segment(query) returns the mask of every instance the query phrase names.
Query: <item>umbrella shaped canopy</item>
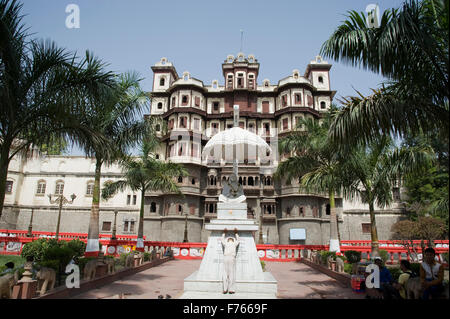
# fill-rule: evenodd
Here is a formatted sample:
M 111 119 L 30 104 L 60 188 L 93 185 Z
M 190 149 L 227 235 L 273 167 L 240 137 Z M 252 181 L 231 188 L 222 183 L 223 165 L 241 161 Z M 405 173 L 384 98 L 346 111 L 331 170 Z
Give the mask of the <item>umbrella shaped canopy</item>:
M 257 149 L 259 154 L 265 154 L 267 150 L 271 150 L 269 145 L 266 142 L 266 141 L 259 136 L 247 130 L 242 129 L 239 127 L 234 127 L 221 132 L 220 132 L 213 136 L 204 147 L 202 154 L 204 157 L 211 156 L 211 150 L 214 150 L 215 155 L 221 152 L 223 146 L 228 147 L 232 147 L 236 146 L 241 149 L 247 145 L 248 149 L 254 149 L 254 153 L 256 156 L 256 151 Z M 243 152 L 237 152 L 238 159 L 241 159 Z

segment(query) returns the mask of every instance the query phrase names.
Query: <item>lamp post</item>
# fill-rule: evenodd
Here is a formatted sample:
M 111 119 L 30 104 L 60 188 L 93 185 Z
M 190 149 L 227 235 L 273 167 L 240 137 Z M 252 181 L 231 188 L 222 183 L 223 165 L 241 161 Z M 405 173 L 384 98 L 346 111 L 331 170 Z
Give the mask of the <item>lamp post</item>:
M 258 244 L 264 244 L 263 237 L 263 231 L 262 227 L 263 219 L 263 212 L 260 206 L 260 215 L 259 232 L 259 237 Z
M 188 236 L 187 221 L 188 214 L 186 212 L 185 217 L 185 223 L 184 238 L 183 242 L 186 243 L 188 242 Z
M 32 228 L 33 218 L 34 212 L 34 208 L 32 208 L 31 211 L 30 223 L 29 224 L 27 237 L 32 237 Z
M 57 203 L 59 204 L 59 208 L 57 224 L 56 233 L 56 239 L 57 241 L 59 237 L 59 233 L 61 214 L 62 206 L 65 204 L 71 204 L 73 203 L 75 198 L 76 198 L 76 195 L 74 194 L 71 195 L 71 201 L 70 201 L 63 196 L 63 194 L 57 195 L 57 199 L 56 197 L 53 201 L 52 199 L 52 195 L 50 194 L 48 195 L 50 203 L 53 204 Z
M 119 210 L 115 210 L 114 213 L 114 222 L 112 232 L 111 240 L 116 240 L 116 222 L 118 211 Z

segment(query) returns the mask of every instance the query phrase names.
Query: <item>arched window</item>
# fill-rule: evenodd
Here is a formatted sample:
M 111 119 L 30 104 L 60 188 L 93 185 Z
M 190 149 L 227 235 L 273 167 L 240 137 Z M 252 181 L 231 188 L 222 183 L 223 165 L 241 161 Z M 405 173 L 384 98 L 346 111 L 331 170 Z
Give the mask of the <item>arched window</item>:
M 157 104 L 157 108 L 159 109 L 162 109 L 163 105 L 162 102 L 160 102 Z
M 164 86 L 165 84 L 165 79 L 166 78 L 162 77 L 160 79 L 160 86 Z
M 46 182 L 44 180 L 40 180 L 39 182 L 38 180 L 36 193 L 37 195 L 41 195 L 45 194 L 46 186 Z
M 62 195 L 64 190 L 64 182 L 62 181 L 57 181 L 55 187 L 55 195 Z
M 250 186 L 254 186 L 254 181 L 253 177 L 250 176 L 248 179 L 248 185 Z
M 92 196 L 93 194 L 94 186 L 94 182 L 88 182 L 87 184 L 86 191 L 86 195 L 88 196 Z
M 319 83 L 323 83 L 323 78 L 324 77 L 320 76 L 318 78 Z
M 10 194 L 12 193 L 13 185 L 13 181 L 9 180 L 7 182 L 6 180 L 5 188 L 5 192 L 6 194 Z
M 321 109 L 325 109 L 326 107 L 326 103 L 322 101 L 320 104 Z
M 161 124 L 157 124 L 155 127 L 155 130 L 158 132 L 161 130 L 160 125 Z
M 153 213 L 157 212 L 156 211 L 156 204 L 155 202 L 151 202 L 150 208 L 150 212 Z
M 195 178 L 192 178 L 191 183 L 193 185 L 195 185 Z
M 178 178 L 178 183 L 183 183 L 183 178 L 184 177 L 180 176 Z

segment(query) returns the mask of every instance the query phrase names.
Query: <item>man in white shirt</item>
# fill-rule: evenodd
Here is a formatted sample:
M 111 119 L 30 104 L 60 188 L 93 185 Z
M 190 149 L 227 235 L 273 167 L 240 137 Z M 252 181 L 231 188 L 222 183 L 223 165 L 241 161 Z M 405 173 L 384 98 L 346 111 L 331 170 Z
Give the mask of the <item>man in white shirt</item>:
M 227 292 L 231 294 L 235 293 L 235 270 L 236 250 L 239 243 L 239 237 L 237 233 L 237 229 L 235 227 L 234 232 L 236 238 L 228 237 L 225 241 L 226 232 L 227 234 L 227 229 L 224 229 L 224 233 L 223 233 L 221 242 L 224 248 L 224 261 L 223 282 L 223 293 L 226 294 Z

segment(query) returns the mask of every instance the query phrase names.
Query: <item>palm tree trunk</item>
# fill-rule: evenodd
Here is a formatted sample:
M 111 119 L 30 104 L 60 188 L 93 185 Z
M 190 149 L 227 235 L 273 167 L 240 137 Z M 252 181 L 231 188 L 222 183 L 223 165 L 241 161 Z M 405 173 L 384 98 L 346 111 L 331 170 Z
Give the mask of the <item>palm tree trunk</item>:
M 94 183 L 92 202 L 90 218 L 88 234 L 88 239 L 86 249 L 85 256 L 98 256 L 99 252 L 99 214 L 100 192 L 100 183 L 102 160 L 96 156 L 95 180 Z
M 2 215 L 4 203 L 6 187 L 7 176 L 9 163 L 9 154 L 10 144 L 5 141 L 3 141 L 0 153 L 0 221 Z
M 139 220 L 137 241 L 136 250 L 140 251 L 144 251 L 143 233 L 144 219 L 144 209 L 145 193 L 145 189 L 144 187 L 141 191 L 141 198 L 140 213 Z
M 370 221 L 371 225 L 371 239 L 372 253 L 372 257 L 373 257 L 379 256 L 379 247 L 377 230 L 375 217 L 373 200 L 372 202 L 372 199 L 369 204 Z
M 334 190 L 331 189 L 329 192 L 330 212 L 330 240 L 329 251 L 336 252 L 340 252 L 340 246 L 338 236 L 337 222 L 335 205 Z

